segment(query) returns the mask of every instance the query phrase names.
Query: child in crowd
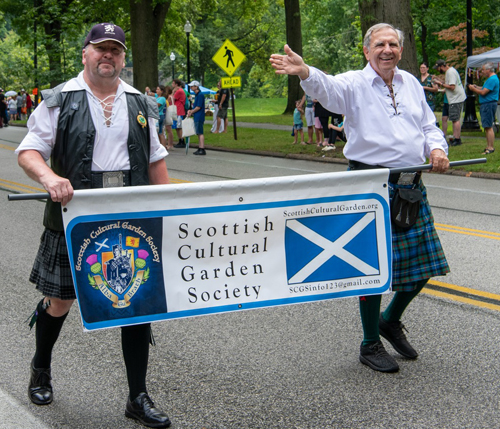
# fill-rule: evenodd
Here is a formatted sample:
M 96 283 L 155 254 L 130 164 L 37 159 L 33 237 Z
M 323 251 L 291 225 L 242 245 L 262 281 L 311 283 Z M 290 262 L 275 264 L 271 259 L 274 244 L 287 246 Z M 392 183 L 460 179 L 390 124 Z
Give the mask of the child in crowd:
M 344 131 L 344 120 L 343 116 L 338 114 L 334 114 L 332 118 L 333 123 L 328 124 L 329 134 L 329 138 L 328 145 L 323 148 L 324 151 L 334 150 L 336 149 L 335 145 L 336 139 L 341 141 L 346 142 L 346 139 Z
M 301 102 L 301 100 L 297 100 L 295 104 L 296 104 L 296 107 L 293 114 L 293 119 L 294 123 L 293 127 L 294 133 L 294 143 L 292 144 L 297 144 L 298 139 L 298 135 L 300 132 L 301 141 L 300 145 L 306 145 L 306 144 L 304 140 L 303 123 L 303 119 L 304 111 L 300 106 Z

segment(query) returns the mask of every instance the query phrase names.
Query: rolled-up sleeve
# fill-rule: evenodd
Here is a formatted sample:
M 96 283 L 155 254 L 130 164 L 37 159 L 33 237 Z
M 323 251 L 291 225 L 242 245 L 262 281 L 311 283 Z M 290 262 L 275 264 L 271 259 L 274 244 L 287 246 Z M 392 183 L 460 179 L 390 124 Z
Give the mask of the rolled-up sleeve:
M 25 150 L 37 150 L 46 161 L 50 158 L 55 142 L 59 112 L 59 107 L 48 109 L 44 101 L 34 110 L 27 123 L 28 133 L 15 151 L 16 155 Z

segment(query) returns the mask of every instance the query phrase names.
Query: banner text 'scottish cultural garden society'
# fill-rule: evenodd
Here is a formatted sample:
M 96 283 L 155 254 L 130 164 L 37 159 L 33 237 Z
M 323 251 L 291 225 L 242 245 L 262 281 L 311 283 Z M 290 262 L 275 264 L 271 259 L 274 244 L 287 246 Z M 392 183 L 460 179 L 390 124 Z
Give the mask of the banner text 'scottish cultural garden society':
M 388 169 L 247 180 L 78 191 L 63 212 L 68 248 L 84 329 L 90 330 L 192 316 L 387 292 L 391 283 L 391 235 L 387 185 Z

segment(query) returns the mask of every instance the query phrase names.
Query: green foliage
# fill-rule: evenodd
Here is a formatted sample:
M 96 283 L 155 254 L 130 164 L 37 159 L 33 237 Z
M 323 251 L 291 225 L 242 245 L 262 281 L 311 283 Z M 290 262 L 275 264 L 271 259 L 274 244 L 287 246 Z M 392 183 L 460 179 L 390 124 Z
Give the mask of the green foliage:
M 321 1 L 311 0 L 303 0 L 302 11 L 302 19 L 304 44 L 303 49 L 305 61 L 330 74 L 335 74 L 363 67 L 363 59 L 361 39 L 361 30 L 357 0 L 325 0 Z
M 176 76 L 186 80 L 187 49 L 186 36 L 183 29 L 186 20 L 190 20 L 193 28 L 190 38 L 191 79 L 200 80 L 204 86 L 214 88 L 223 73 L 211 59 L 225 39 L 230 39 L 247 57 L 235 74 L 242 77 L 242 87 L 238 94 L 248 97 L 284 97 L 287 93 L 287 78 L 282 76 L 276 76 L 268 61 L 269 54 L 282 51 L 286 40 L 284 4 L 281 0 L 172 0 L 159 44 L 159 68 L 162 83 L 169 83 L 172 72 L 172 64 L 169 58 L 170 52 L 174 51 Z M 123 27 L 130 45 L 130 29 L 129 1 L 125 0 L 36 0 L 38 7 L 34 8 L 34 0 L 0 0 L 0 83 L 3 87 L 14 86 L 34 87 L 33 58 L 33 47 L 36 35 L 38 46 L 38 76 L 41 88 L 65 80 L 81 71 L 81 43 L 91 26 L 98 22 L 113 22 Z M 304 58 L 308 64 L 333 74 L 363 67 L 358 0 L 300 0 Z M 432 65 L 442 51 L 456 48 L 452 42 L 439 39 L 437 33 L 466 21 L 466 2 L 450 2 L 446 0 L 412 0 L 412 13 L 419 61 L 426 57 Z M 500 45 L 500 2 L 492 0 L 474 0 L 473 28 L 489 33 L 486 38 L 474 40 L 474 48 Z M 126 65 L 132 65 L 133 53 L 129 48 Z M 36 17 L 37 32 L 32 31 Z M 162 3 L 171 0 L 155 0 Z
M 259 73 L 267 75 L 264 80 L 274 79 L 274 74 L 268 64 L 269 54 L 283 46 L 284 34 L 284 12 L 276 0 L 270 2 L 263 0 L 200 0 L 188 3 L 178 0 L 174 0 L 171 6 L 159 47 L 163 51 L 159 67 L 160 72 L 164 77 L 163 81 L 169 81 L 172 73 L 172 64 L 169 58 L 170 52 L 175 52 L 175 77 L 186 79 L 187 49 L 186 35 L 183 31 L 184 24 L 188 18 L 194 28 L 190 36 L 190 57 L 191 79 L 198 79 L 204 86 L 215 88 L 218 80 L 225 74 L 211 59 L 227 38 L 232 41 L 245 55 L 246 59 L 235 74 L 242 77 L 243 87 L 247 86 L 249 75 L 255 64 L 259 66 Z M 252 82 L 254 90 L 260 82 Z
M 466 1 L 456 2 L 450 2 L 446 0 L 412 0 L 412 11 L 414 23 L 414 32 L 417 49 L 418 61 L 420 62 L 427 57 L 431 67 L 440 56 L 441 51 L 456 49 L 456 44 L 449 40 L 440 39 L 437 33 L 466 22 Z M 488 31 L 488 36 L 483 38 L 475 38 L 473 47 L 478 48 L 486 46 L 498 46 L 500 42 L 500 2 L 491 0 L 474 0 L 473 5 L 473 29 Z
M 33 65 L 31 53 L 27 47 L 23 46 L 19 38 L 12 29 L 4 33 L 4 36 L 0 38 L 0 87 L 5 89 L 18 91 L 25 86 L 29 89 L 32 82 L 31 73 Z

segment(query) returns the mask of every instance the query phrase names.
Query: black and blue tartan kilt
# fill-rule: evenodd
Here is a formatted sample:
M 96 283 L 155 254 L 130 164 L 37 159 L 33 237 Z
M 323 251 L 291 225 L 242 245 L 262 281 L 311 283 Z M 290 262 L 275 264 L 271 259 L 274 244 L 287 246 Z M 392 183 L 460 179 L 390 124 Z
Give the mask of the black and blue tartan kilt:
M 450 271 L 442 246 L 434 226 L 434 220 L 428 200 L 425 186 L 421 180 L 418 187 L 422 192 L 423 196 L 418 217 L 416 224 L 409 229 L 403 229 L 392 225 L 393 273 L 392 291 L 411 291 L 415 289 L 419 281 L 428 279 L 432 277 L 444 275 Z M 389 193 L 391 201 L 397 189 L 401 187 L 408 188 L 412 186 L 401 186 L 390 184 Z
M 47 229 L 44 230 L 40 241 L 40 245 L 32 270 L 29 281 L 36 285 L 36 287 L 44 296 L 57 298 L 65 300 L 76 299 L 75 291 L 72 278 L 69 260 L 64 233 Z

